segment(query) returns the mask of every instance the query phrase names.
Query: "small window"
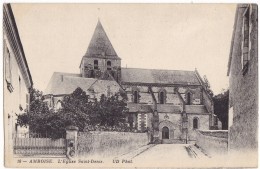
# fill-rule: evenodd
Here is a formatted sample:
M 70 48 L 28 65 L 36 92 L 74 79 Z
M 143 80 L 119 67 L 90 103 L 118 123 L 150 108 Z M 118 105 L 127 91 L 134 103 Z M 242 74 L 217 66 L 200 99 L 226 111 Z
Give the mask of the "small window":
M 107 70 L 111 70 L 111 61 L 107 61 Z
M 198 118 L 194 118 L 193 121 L 193 129 L 198 129 Z
M 94 60 L 94 69 L 98 69 L 98 60 Z
M 243 33 L 242 31 L 243 35 L 242 48 L 242 55 L 241 59 L 243 72 L 243 75 L 247 72 L 248 68 L 248 66 L 250 58 L 249 51 L 250 35 L 249 21 L 250 19 L 250 7 L 248 7 L 245 11 L 244 15 L 243 16 Z
M 134 103 L 138 103 L 138 92 L 136 91 L 134 91 L 134 98 L 133 99 Z
M 26 94 L 26 109 L 28 113 L 29 111 L 29 102 L 30 104 L 29 94 Z
M 58 110 L 62 108 L 61 102 L 62 101 L 58 100 L 56 106 L 56 110 Z
M 19 79 L 19 103 L 21 106 L 21 80 L 20 75 L 18 81 Z
M 6 79 L 10 84 L 11 82 L 11 60 L 10 53 L 7 47 L 6 48 L 6 55 L 5 70 Z
M 19 124 L 15 123 L 15 132 L 18 132 L 18 125 Z
M 159 92 L 159 102 L 160 104 L 164 104 L 165 102 L 165 93 L 166 92 L 163 91 Z
M 191 93 L 189 91 L 187 94 L 187 105 L 191 105 Z
M 5 40 L 4 43 L 4 49 L 5 65 L 5 79 L 7 83 L 7 87 L 10 92 L 14 91 L 13 90 L 12 81 L 12 69 L 11 60 L 11 56 L 6 44 Z

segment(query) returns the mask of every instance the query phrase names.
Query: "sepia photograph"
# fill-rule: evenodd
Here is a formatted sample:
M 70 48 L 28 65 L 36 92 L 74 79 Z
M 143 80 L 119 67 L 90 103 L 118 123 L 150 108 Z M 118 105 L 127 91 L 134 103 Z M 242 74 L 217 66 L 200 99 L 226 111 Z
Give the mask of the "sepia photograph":
M 203 4 L 189 3 L 185 4 L 169 3 L 134 3 L 130 4 L 110 3 L 2 3 L 3 15 L 3 88 L 4 166 L 14 168 L 54 168 L 124 168 L 143 167 L 200 168 L 233 167 L 237 168 L 258 167 L 258 4 Z

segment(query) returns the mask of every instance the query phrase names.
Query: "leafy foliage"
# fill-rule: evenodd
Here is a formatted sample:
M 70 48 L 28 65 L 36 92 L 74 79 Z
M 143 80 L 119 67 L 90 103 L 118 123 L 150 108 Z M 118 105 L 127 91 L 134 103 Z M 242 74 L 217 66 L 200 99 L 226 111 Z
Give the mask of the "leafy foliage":
M 26 126 L 30 126 L 30 130 L 31 132 L 35 132 L 36 131 L 40 133 L 44 133 L 46 132 L 46 128 L 44 127 L 47 127 L 46 123 L 51 112 L 48 107 L 46 103 L 44 102 L 44 98 L 42 94 L 43 93 L 38 90 L 34 89 L 31 89 L 30 92 L 30 111 L 26 110 L 26 113 L 17 115 L 18 117 L 17 121 L 18 125 L 28 127 Z
M 212 90 L 209 82 L 205 74 L 203 77 L 204 81 L 204 83 L 206 90 L 211 97 L 213 97 L 214 94 Z
M 214 111 L 217 116 L 222 123 L 222 129 L 227 130 L 228 128 L 228 112 L 229 96 L 229 90 L 227 90 L 213 97 L 214 105 Z
M 92 110 L 92 103 L 90 102 L 89 101 L 88 97 L 84 91 L 80 88 L 77 88 L 71 95 L 65 96 L 62 102 L 61 101 L 62 107 L 58 112 L 62 118 L 63 123 L 67 126 L 71 125 L 79 127 L 79 130 L 83 130 L 85 126 L 89 123 L 90 119 L 89 118 L 90 111 Z
M 100 101 L 91 101 L 84 91 L 80 88 L 77 88 L 72 94 L 65 96 L 61 102 L 61 106 L 62 106 L 59 110 L 55 111 L 53 109 L 49 109 L 46 102 L 44 102 L 44 98 L 41 92 L 35 89 L 30 90 L 30 94 L 31 98 L 30 111 L 24 114 L 18 115 L 18 124 L 21 126 L 30 126 L 30 132 L 34 132 L 43 134 L 47 132 L 51 138 L 58 138 L 65 134 L 65 130 L 66 126 L 74 125 L 78 127 L 80 131 L 87 130 L 120 130 L 127 131 L 126 119 L 127 105 L 124 97 L 122 97 L 120 93 L 114 96 L 110 97 L 101 96 Z

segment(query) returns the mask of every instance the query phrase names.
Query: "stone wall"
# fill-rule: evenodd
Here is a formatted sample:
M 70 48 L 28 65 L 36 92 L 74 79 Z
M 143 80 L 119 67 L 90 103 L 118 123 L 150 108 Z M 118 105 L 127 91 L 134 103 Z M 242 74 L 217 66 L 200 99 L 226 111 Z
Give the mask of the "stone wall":
M 196 130 L 196 145 L 205 153 L 210 156 L 215 156 L 227 154 L 228 148 L 228 131 L 226 130 L 211 130 L 205 131 L 207 130 L 202 131 L 200 130 Z
M 89 58 L 83 57 L 83 58 L 82 62 L 80 66 L 80 70 L 82 77 L 95 78 L 107 78 L 109 77 L 105 77 L 104 72 L 106 72 L 108 67 L 107 62 L 110 61 L 111 63 L 111 67 L 110 73 L 114 78 L 117 81 L 121 80 L 120 79 L 121 73 L 120 69 L 121 65 L 121 60 L 119 59 L 112 59 L 94 58 Z M 98 68 L 96 69 L 94 69 L 94 62 L 95 60 L 98 61 Z
M 168 127 L 171 133 L 171 135 L 170 139 L 173 140 L 185 140 L 186 138 L 186 136 L 183 130 L 182 117 L 181 113 L 159 113 L 159 123 L 160 139 L 162 139 L 162 129 L 164 126 Z M 203 130 L 209 130 L 209 114 L 187 114 L 188 118 L 188 133 L 187 137 L 188 141 L 195 141 L 196 139 L 196 129 L 193 128 L 193 120 L 194 118 L 198 119 L 198 129 Z
M 237 9 L 237 15 L 234 27 L 234 33 L 233 38 L 234 43 L 231 47 L 231 60 L 229 76 L 230 87 L 229 104 L 230 108 L 229 113 L 230 117 L 229 122 L 229 150 L 232 151 L 238 151 L 238 152 L 251 150 L 252 151 L 257 151 L 258 143 L 258 76 L 258 44 L 257 39 L 258 35 L 257 26 L 257 5 L 251 5 L 249 10 L 250 10 L 250 50 L 250 59 L 248 63 L 248 70 L 246 71 L 243 70 L 241 61 L 242 53 L 241 47 L 243 39 L 242 40 L 243 34 L 243 15 L 248 5 L 247 4 L 243 5 L 239 5 Z
M 83 61 L 81 66 L 81 70 L 83 73 L 84 69 L 85 66 L 89 66 L 89 69 L 91 64 L 91 68 L 94 69 L 94 60 L 97 60 L 98 62 L 98 67 L 103 73 L 106 69 L 107 71 L 107 61 L 111 61 L 111 68 L 116 67 L 120 67 L 121 65 L 121 60 L 117 59 L 111 59 L 95 58 L 91 58 L 83 57 Z
M 104 158 L 120 156 L 121 155 L 129 152 L 140 147 L 148 144 L 148 137 L 147 133 L 143 133 L 121 132 L 100 132 L 94 131 L 96 132 L 79 132 L 78 137 L 78 146 L 79 156 L 83 156 L 87 158 L 92 156 L 96 156 Z
M 200 130 L 209 130 L 210 128 L 209 129 L 210 124 L 209 119 L 210 121 L 210 115 L 208 114 L 187 114 L 188 118 L 188 140 L 193 141 L 197 140 L 196 139 L 196 131 L 197 129 L 194 129 L 193 126 L 193 121 L 195 118 L 198 119 L 198 129 Z

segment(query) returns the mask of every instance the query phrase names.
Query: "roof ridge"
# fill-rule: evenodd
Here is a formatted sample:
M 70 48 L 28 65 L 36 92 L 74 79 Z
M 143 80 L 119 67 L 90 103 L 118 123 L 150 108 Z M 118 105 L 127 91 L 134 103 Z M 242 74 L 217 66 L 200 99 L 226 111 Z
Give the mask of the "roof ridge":
M 147 68 L 135 68 L 131 67 L 131 68 L 126 67 L 128 68 L 122 67 L 120 68 L 123 69 L 135 69 L 148 70 L 154 70 L 167 71 L 180 71 L 191 72 L 195 72 L 195 69 L 194 71 L 190 70 L 179 70 L 165 69 L 157 69 L 149 68 L 151 69 Z
M 80 73 L 74 73 L 64 72 L 60 72 L 54 71 L 53 74 L 56 73 L 62 74 L 60 73 L 65 74 L 76 74 L 80 75 Z
M 74 78 L 78 78 L 83 80 L 87 80 L 100 81 L 108 81 L 115 82 L 118 83 L 114 80 L 100 79 L 93 78 L 89 78 L 78 76 L 68 76 L 64 75 L 67 77 Z

